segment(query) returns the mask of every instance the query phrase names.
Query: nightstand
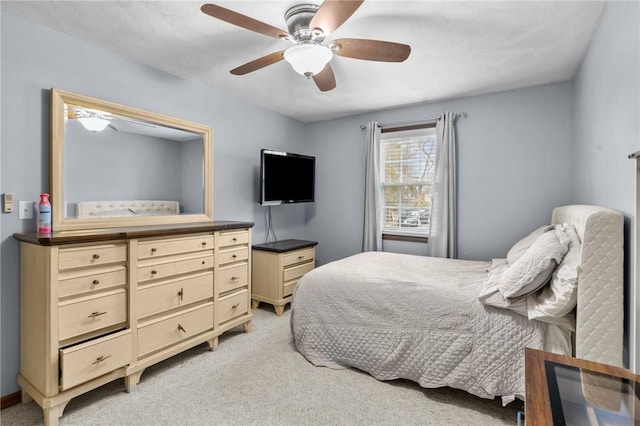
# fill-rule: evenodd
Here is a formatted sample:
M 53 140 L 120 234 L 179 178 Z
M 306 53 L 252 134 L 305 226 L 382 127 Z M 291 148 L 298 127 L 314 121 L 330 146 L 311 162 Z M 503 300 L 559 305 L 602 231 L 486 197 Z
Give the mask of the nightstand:
M 300 277 L 315 268 L 315 247 L 318 242 L 303 240 L 288 239 L 280 241 L 256 245 L 252 246 L 252 308 L 256 310 L 261 302 L 273 305 L 276 315 L 280 317 L 283 313 L 285 305 L 291 301 L 293 291 Z

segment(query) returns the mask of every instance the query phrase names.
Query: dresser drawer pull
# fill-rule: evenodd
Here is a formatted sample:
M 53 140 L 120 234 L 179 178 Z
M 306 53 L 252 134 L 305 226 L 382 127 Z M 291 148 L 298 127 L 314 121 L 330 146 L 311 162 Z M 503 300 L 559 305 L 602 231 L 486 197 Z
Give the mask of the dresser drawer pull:
M 178 330 L 179 330 L 186 333 L 186 331 L 181 324 L 178 324 Z
M 100 255 L 98 254 L 93 254 L 93 259 L 99 259 L 100 257 Z
M 151 253 L 153 253 L 157 252 L 157 248 L 153 247 L 155 248 L 151 248 Z
M 204 265 L 206 262 L 204 261 L 200 262 Z
M 303 255 L 299 255 L 301 256 L 298 256 L 299 261 L 300 260 L 305 258 L 305 256 Z
M 157 271 L 156 270 L 152 270 L 149 272 L 153 275 L 157 274 Z
M 233 237 L 232 240 L 233 242 L 237 242 L 237 238 L 235 237 Z
M 111 357 L 111 355 L 106 355 L 108 356 L 101 356 L 97 358 L 96 359 L 92 364 L 98 364 L 103 361 Z
M 240 277 L 238 277 L 234 276 L 229 279 L 232 281 L 236 281 L 240 279 Z
M 100 280 L 96 279 L 95 278 L 92 282 L 93 285 L 98 285 L 100 284 Z
M 237 257 L 236 253 L 235 255 L 234 253 L 232 256 L 233 259 L 236 259 Z
M 179 292 L 178 293 L 179 298 L 180 296 L 180 301 L 183 301 L 184 292 L 182 286 Z
M 232 311 L 233 310 L 235 310 L 239 307 L 240 303 L 237 303 L 231 306 Z
M 88 318 L 94 318 L 103 315 L 107 313 L 106 311 L 102 312 L 94 312 L 89 315 L 88 314 Z
M 206 246 L 207 244 L 206 240 L 205 242 L 204 240 L 201 244 L 203 245 L 201 246 Z

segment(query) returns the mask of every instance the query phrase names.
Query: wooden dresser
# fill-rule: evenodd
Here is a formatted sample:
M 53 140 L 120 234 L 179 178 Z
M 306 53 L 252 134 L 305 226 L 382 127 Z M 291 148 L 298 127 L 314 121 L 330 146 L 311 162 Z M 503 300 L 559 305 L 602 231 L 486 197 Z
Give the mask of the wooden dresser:
M 56 233 L 46 238 L 34 233 L 14 234 L 20 242 L 21 270 L 21 364 L 18 379 L 24 403 L 33 398 L 44 410 L 45 425 L 56 425 L 70 399 L 118 378 L 124 378 L 128 392 L 138 383 L 145 368 L 206 341 L 212 351 L 216 348 L 219 335 L 232 328 L 242 325 L 247 333 L 251 327 L 251 312 L 249 308 L 251 293 L 251 223 L 215 221 L 190 225 L 126 228 L 103 231 Z
M 283 314 L 285 305 L 291 301 L 294 288 L 302 276 L 315 268 L 315 247 L 318 242 L 312 241 L 288 239 L 280 241 L 255 245 L 253 247 L 252 290 L 252 308 L 256 310 L 261 302 L 273 305 L 277 317 Z

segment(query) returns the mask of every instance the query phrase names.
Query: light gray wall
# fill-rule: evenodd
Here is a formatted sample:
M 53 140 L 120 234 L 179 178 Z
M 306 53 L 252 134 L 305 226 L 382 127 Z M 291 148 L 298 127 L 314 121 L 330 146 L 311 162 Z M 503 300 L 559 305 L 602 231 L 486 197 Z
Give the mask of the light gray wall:
M 320 122 L 307 125 L 307 138 L 310 155 L 316 155 L 316 203 L 307 207 L 307 238 L 318 241 L 318 261 L 323 264 L 361 251 L 363 219 L 365 141 L 360 125 L 372 120 L 387 123 L 412 122 L 434 117 L 445 111 L 466 112 L 469 116 L 457 120 L 458 141 L 459 229 L 459 255 L 465 259 L 487 259 L 504 256 L 514 242 L 536 227 L 549 222 L 552 208 L 569 200 L 571 114 L 572 83 L 564 82 L 525 89 L 427 104 Z M 415 254 L 426 254 L 426 244 L 385 242 L 385 250 Z
M 636 308 L 636 325 L 640 320 L 640 296 L 637 290 L 637 277 L 634 277 L 633 264 L 636 244 L 633 231 L 637 196 L 636 179 L 636 161 L 627 158 L 628 154 L 640 150 L 640 2 L 611 2 L 607 4 L 578 75 L 575 79 L 572 148 L 573 167 L 572 202 L 602 205 L 619 210 L 625 215 L 626 289 L 627 302 L 626 313 L 628 332 L 634 303 Z M 636 350 L 636 369 L 640 367 L 640 353 Z M 633 286 L 636 291 L 636 300 L 631 299 Z
M 49 88 L 54 87 L 211 126 L 214 132 L 214 219 L 252 221 L 256 223 L 253 236 L 255 242 L 264 241 L 264 209 L 258 205 L 257 182 L 260 148 L 301 151 L 305 128 L 303 124 L 230 95 L 162 72 L 4 12 L 1 16 L 1 119 L 1 193 L 13 192 L 16 200 L 33 200 L 49 187 Z M 18 242 L 11 235 L 16 232 L 35 230 L 35 221 L 19 221 L 17 213 L 1 215 L 1 304 L 0 308 L 1 330 L 1 396 L 18 390 L 15 378 L 19 368 L 19 267 Z M 280 238 L 304 237 L 305 210 L 303 205 L 274 208 L 274 220 Z

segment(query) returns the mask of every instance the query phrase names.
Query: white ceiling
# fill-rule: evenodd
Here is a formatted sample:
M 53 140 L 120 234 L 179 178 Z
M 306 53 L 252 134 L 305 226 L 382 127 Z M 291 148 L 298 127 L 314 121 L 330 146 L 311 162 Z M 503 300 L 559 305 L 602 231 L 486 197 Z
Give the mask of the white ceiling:
M 336 57 L 331 61 L 338 87 L 330 92 L 320 92 L 313 82 L 298 74 L 284 61 L 243 76 L 230 75 L 230 70 L 253 59 L 289 47 L 288 43 L 240 28 L 203 14 L 199 8 L 205 1 L 8 1 L 2 0 L 1 9 L 162 70 L 236 95 L 304 122 L 323 120 L 375 110 L 464 96 L 493 92 L 571 79 L 578 70 L 604 7 L 604 2 L 583 1 L 391 1 L 367 0 L 345 24 L 326 38 L 368 38 L 409 44 L 412 48 L 411 56 L 404 63 L 382 63 Z M 284 19 L 285 10 L 304 1 L 210 1 L 287 31 Z

